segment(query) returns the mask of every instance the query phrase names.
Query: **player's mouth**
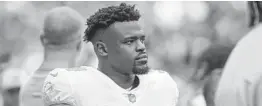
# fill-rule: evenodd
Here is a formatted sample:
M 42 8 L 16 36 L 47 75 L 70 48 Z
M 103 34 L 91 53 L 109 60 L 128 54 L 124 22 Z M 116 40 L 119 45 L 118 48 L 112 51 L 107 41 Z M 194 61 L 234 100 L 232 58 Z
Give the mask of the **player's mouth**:
M 148 56 L 145 54 L 143 54 L 135 58 L 135 60 L 147 60 Z
M 140 64 L 146 64 L 148 59 L 148 56 L 145 54 L 143 54 L 141 55 L 134 59 Z

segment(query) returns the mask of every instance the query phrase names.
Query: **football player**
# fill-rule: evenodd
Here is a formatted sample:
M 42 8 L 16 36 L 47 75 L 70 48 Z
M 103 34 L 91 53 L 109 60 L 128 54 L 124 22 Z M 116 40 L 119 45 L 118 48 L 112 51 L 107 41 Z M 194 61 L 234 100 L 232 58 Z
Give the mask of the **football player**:
M 98 68 L 96 68 L 85 66 L 74 68 L 55 68 L 47 77 L 43 86 L 43 100 L 46 106 L 175 106 L 178 98 L 178 90 L 175 82 L 167 72 L 159 70 L 154 70 L 149 68 L 147 62 L 148 58 L 145 45 L 146 36 L 138 21 L 140 18 L 139 10 L 135 9 L 135 5 L 129 5 L 125 3 L 122 3 L 118 6 L 111 6 L 104 8 L 102 8 L 88 19 L 87 20 L 88 27 L 85 32 L 84 41 L 88 42 L 90 41 L 94 45 L 94 49 L 99 61 L 98 64 Z

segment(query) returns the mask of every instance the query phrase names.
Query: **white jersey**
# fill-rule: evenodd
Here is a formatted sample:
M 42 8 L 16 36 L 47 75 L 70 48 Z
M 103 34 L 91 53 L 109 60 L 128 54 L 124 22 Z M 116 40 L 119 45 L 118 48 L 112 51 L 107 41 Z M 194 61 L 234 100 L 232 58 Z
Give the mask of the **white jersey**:
M 240 40 L 232 52 L 226 64 L 223 72 L 217 89 L 216 94 L 215 100 L 216 106 L 262 106 L 257 103 L 262 99 L 258 98 L 254 95 L 259 94 L 257 88 L 259 82 L 262 78 L 262 25 L 260 24 L 246 35 L 243 39 Z M 256 102 L 257 98 L 259 100 Z
M 175 106 L 177 102 L 178 96 L 178 89 L 176 84 L 167 72 L 162 71 L 152 70 L 147 74 L 138 76 L 140 82 L 138 86 L 134 89 L 130 91 L 124 89 L 120 87 L 112 80 L 107 76 L 101 72 L 96 69 L 89 67 L 83 67 L 72 69 L 66 69 L 58 68 L 52 71 L 47 77 L 44 83 L 43 90 L 43 99 L 46 106 L 50 106 L 56 104 L 68 104 L 71 106 Z

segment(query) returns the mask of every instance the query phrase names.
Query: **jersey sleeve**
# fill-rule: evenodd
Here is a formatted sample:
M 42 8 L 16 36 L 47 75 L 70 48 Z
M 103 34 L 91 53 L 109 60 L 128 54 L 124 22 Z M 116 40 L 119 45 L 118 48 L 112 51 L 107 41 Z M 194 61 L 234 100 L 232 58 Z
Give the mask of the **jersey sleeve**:
M 71 85 L 69 77 L 69 73 L 67 70 L 63 69 L 55 69 L 49 73 L 44 82 L 42 90 L 42 98 L 45 105 L 45 106 L 62 105 L 62 104 L 72 106 L 77 106 L 76 99 L 74 95 L 74 92 L 72 88 L 71 89 Z

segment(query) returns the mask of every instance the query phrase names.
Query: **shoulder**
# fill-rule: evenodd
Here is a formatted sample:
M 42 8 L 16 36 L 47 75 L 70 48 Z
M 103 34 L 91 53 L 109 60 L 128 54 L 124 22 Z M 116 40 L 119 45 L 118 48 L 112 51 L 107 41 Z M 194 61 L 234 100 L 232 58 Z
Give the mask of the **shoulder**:
M 52 70 L 47 76 L 45 80 L 43 85 L 43 89 L 42 89 L 44 93 L 48 93 L 52 91 L 49 91 L 54 89 L 52 88 L 59 88 L 63 87 L 63 89 L 68 88 L 72 87 L 71 86 L 69 79 L 69 73 L 66 69 L 62 68 L 55 68 L 57 69 Z M 65 87 L 66 86 L 68 87 Z
M 63 86 L 71 86 L 71 82 L 75 80 L 75 78 L 79 79 L 84 78 L 82 77 L 87 75 L 84 73 L 91 71 L 89 70 L 93 70 L 93 68 L 92 67 L 80 66 L 82 67 L 66 68 L 57 68 L 53 70 L 50 72 L 49 73 L 45 79 L 43 87 L 45 88 L 46 86 L 48 89 L 48 86 L 53 85 L 59 87 L 60 85 Z
M 62 81 L 66 81 L 68 78 L 69 70 L 68 72 L 66 68 L 57 68 L 55 69 L 50 72 L 49 73 L 46 78 L 45 81 L 45 82 L 50 81 L 59 81 L 57 80 Z
M 76 72 L 77 73 L 83 73 L 88 71 L 89 70 L 93 70 L 93 69 L 92 67 L 82 66 L 80 67 L 65 68 L 57 68 L 53 70 L 48 74 L 47 79 L 50 78 L 62 78 L 69 77 L 69 75 L 72 76 L 74 76 Z M 58 76 L 60 77 L 57 77 Z
M 166 91 L 170 92 L 173 96 L 173 100 L 174 104 L 176 104 L 178 100 L 179 94 L 179 90 L 176 82 L 167 71 L 161 70 L 152 70 L 148 73 L 150 77 L 150 79 L 153 79 L 153 82 L 157 82 L 157 88 L 159 88 Z
M 148 73 L 149 76 L 156 76 L 161 77 L 166 76 L 170 76 L 169 73 L 163 70 L 153 69 L 151 69 Z
M 169 73 L 163 70 L 151 70 L 148 74 L 148 79 L 149 79 L 154 82 L 157 82 L 158 86 L 164 88 L 168 88 L 168 89 L 170 88 L 176 90 L 177 94 L 178 93 L 178 89 L 176 81 L 173 79 Z
M 71 72 L 71 71 L 75 72 L 76 71 L 80 71 L 80 72 L 89 70 L 94 69 L 92 67 L 84 66 L 80 66 L 80 67 L 66 68 L 66 70 Z
M 245 74 L 250 71 L 243 71 L 246 70 L 252 70 L 257 71 L 257 68 L 261 66 L 260 64 L 262 61 L 262 59 L 258 59 L 261 58 L 262 58 L 262 46 L 260 46 L 262 41 L 262 35 L 261 37 L 262 30 L 262 26 L 260 25 L 258 26 L 252 30 L 237 43 L 235 47 L 231 53 L 225 66 L 224 71 L 225 73 L 229 73 L 227 71 L 231 72 L 236 71 L 238 71 L 238 73 Z
M 74 92 L 71 86 L 71 81 L 69 76 L 70 74 L 68 70 L 64 68 L 57 68 L 53 70 L 48 74 L 48 75 L 45 80 L 43 85 L 42 92 L 44 103 L 48 105 L 52 105 L 62 103 L 69 104 L 75 106 L 76 103 L 74 97 Z
M 262 36 L 260 35 L 258 36 L 256 32 L 252 33 L 254 31 L 251 31 L 247 36 L 240 40 L 230 55 L 226 64 L 225 65 L 222 77 L 223 79 L 224 74 L 228 74 L 227 76 L 228 78 L 232 78 L 232 76 L 240 77 L 259 72 L 262 67 L 261 65 L 262 59 L 262 48 L 261 44 L 262 40 Z M 258 30 L 257 29 L 253 29 L 256 30 Z M 227 82 L 228 81 L 224 82 L 227 83 Z M 261 32 L 262 34 L 262 31 L 260 31 Z M 261 29 L 262 30 L 261 28 L 258 29 Z
M 260 47 L 262 47 L 258 44 L 260 44 L 261 41 L 262 43 L 262 35 L 261 37 L 262 29 L 262 25 L 259 25 L 246 34 L 246 36 L 245 36 L 239 40 L 235 47 L 234 51 L 242 51 L 246 52 L 251 53 L 259 48 Z M 254 50 L 250 52 L 248 50 Z M 256 47 L 257 49 L 255 49 Z
M 153 78 L 159 81 L 161 80 L 162 81 L 166 81 L 170 82 L 175 83 L 174 79 L 171 77 L 169 73 L 163 70 L 155 70 L 154 69 L 150 70 L 150 72 L 148 73 L 148 77 Z
M 50 72 L 49 73 L 45 79 L 43 87 L 45 88 L 46 87 L 50 85 L 50 84 L 53 85 L 58 85 L 56 86 L 61 85 L 62 86 L 68 85 L 68 86 L 70 85 L 71 87 L 71 81 L 73 81 L 75 77 L 76 78 L 80 78 L 80 79 L 83 77 L 79 76 L 85 72 L 87 72 L 87 70 L 91 70 L 91 68 L 90 67 L 80 66 L 82 67 L 66 68 L 57 68 L 53 70 Z
M 251 30 L 246 34 L 247 35 L 243 37 L 240 41 L 240 44 L 242 42 L 246 42 L 250 40 L 256 40 L 257 41 L 262 39 L 254 39 L 257 38 L 261 38 L 261 36 L 260 36 L 262 32 L 262 24 L 260 24 L 258 25 Z

